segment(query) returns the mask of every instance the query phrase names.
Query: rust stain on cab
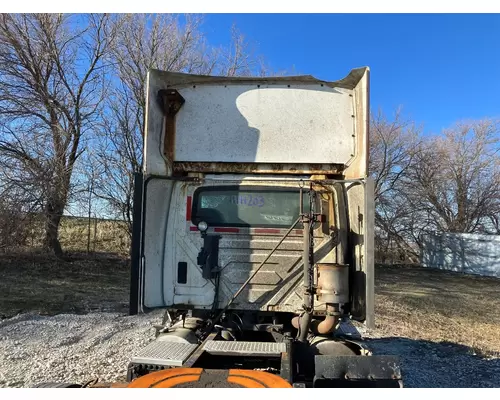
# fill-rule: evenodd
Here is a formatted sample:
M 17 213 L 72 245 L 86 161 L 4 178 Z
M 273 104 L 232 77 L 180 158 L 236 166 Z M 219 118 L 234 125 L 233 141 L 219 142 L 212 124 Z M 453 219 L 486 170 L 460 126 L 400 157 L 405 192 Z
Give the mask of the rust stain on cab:
M 210 162 L 182 162 L 178 161 L 173 163 L 173 171 L 177 173 L 182 172 L 217 173 L 248 173 L 271 174 L 303 174 L 326 175 L 334 175 L 342 173 L 344 166 L 340 164 L 271 164 L 249 163 Z

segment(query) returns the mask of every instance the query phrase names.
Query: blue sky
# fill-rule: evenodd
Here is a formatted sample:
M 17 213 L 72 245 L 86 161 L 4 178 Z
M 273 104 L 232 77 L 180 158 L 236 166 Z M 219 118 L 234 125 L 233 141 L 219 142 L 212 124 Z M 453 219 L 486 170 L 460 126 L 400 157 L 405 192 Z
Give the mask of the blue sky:
M 275 70 L 295 68 L 299 74 L 311 74 L 321 79 L 336 80 L 346 75 L 351 68 L 368 65 L 371 70 L 371 110 L 383 109 L 387 113 L 392 113 L 396 107 L 401 105 L 406 116 L 423 125 L 426 133 L 435 133 L 461 119 L 492 117 L 500 117 L 500 15 L 462 14 L 399 14 L 318 14 L 207 14 L 205 18 L 204 29 L 212 44 L 228 44 L 231 24 L 235 23 L 248 39 L 255 43 L 258 51 Z

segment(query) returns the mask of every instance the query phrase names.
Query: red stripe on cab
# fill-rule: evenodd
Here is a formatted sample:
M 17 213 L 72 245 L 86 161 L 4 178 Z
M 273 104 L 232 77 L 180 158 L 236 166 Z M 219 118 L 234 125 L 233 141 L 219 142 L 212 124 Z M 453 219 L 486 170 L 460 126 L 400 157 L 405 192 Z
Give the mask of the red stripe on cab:
M 281 230 L 279 229 L 262 228 L 260 229 L 256 229 L 254 230 L 255 234 L 267 233 L 276 234 L 280 234 L 281 232 Z
M 239 233 L 239 228 L 220 228 L 216 227 L 215 229 L 214 227 L 214 232 L 229 233 Z
M 186 221 L 190 221 L 191 220 L 192 204 L 192 198 L 191 196 L 187 196 L 186 211 Z

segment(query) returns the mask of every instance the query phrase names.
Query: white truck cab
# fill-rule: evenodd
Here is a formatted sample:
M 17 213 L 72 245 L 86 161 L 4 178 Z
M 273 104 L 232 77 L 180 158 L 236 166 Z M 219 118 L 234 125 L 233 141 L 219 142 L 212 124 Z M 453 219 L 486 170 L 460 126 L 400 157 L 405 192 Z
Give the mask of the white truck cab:
M 148 74 L 143 173 L 137 178 L 134 225 L 131 312 L 142 312 L 155 308 L 166 309 L 164 324 L 157 331 L 158 339 L 132 360 L 130 379 L 159 368 L 233 368 L 236 364 L 248 370 L 268 369 L 294 385 L 323 386 L 345 384 L 350 367 L 361 380 L 398 381 L 401 376 L 392 360 L 362 357 L 369 354 L 346 329 L 352 319 L 373 327 L 374 303 L 373 238 L 374 220 L 373 185 L 368 176 L 369 68 L 357 68 L 340 81 L 326 82 L 310 76 L 238 78 L 203 76 L 152 70 Z

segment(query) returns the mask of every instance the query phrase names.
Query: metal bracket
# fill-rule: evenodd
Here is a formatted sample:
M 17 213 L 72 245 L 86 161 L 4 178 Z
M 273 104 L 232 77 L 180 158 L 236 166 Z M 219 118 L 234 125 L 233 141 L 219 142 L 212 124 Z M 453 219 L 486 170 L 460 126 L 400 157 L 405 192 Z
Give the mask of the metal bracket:
M 286 347 L 286 351 L 281 353 L 281 361 L 280 376 L 284 379 L 293 384 L 293 371 L 292 348 L 292 340 L 290 337 L 286 337 L 284 341 Z
M 390 387 L 396 386 L 400 388 L 402 378 L 399 363 L 399 358 L 396 356 L 358 356 L 345 356 L 315 355 L 315 370 L 314 385 L 316 386 L 318 381 L 323 381 L 368 382 L 374 382 L 379 381 L 384 382 Z
M 221 237 L 218 235 L 203 235 L 204 242 L 203 246 L 197 257 L 197 264 L 201 266 L 202 272 L 202 277 L 205 279 L 214 279 L 218 273 L 219 267 L 218 268 L 219 242 Z
M 163 150 L 164 154 L 170 163 L 173 163 L 174 159 L 175 128 L 176 127 L 175 120 L 175 116 L 185 102 L 185 100 L 176 89 L 165 89 L 158 92 L 158 96 L 162 101 L 163 111 L 166 119 L 164 137 L 164 148 Z
M 163 89 L 158 92 L 159 97 L 163 100 L 163 106 L 164 106 L 163 110 L 166 115 L 174 116 L 180 109 L 185 102 L 185 100 L 179 92 L 175 89 Z

